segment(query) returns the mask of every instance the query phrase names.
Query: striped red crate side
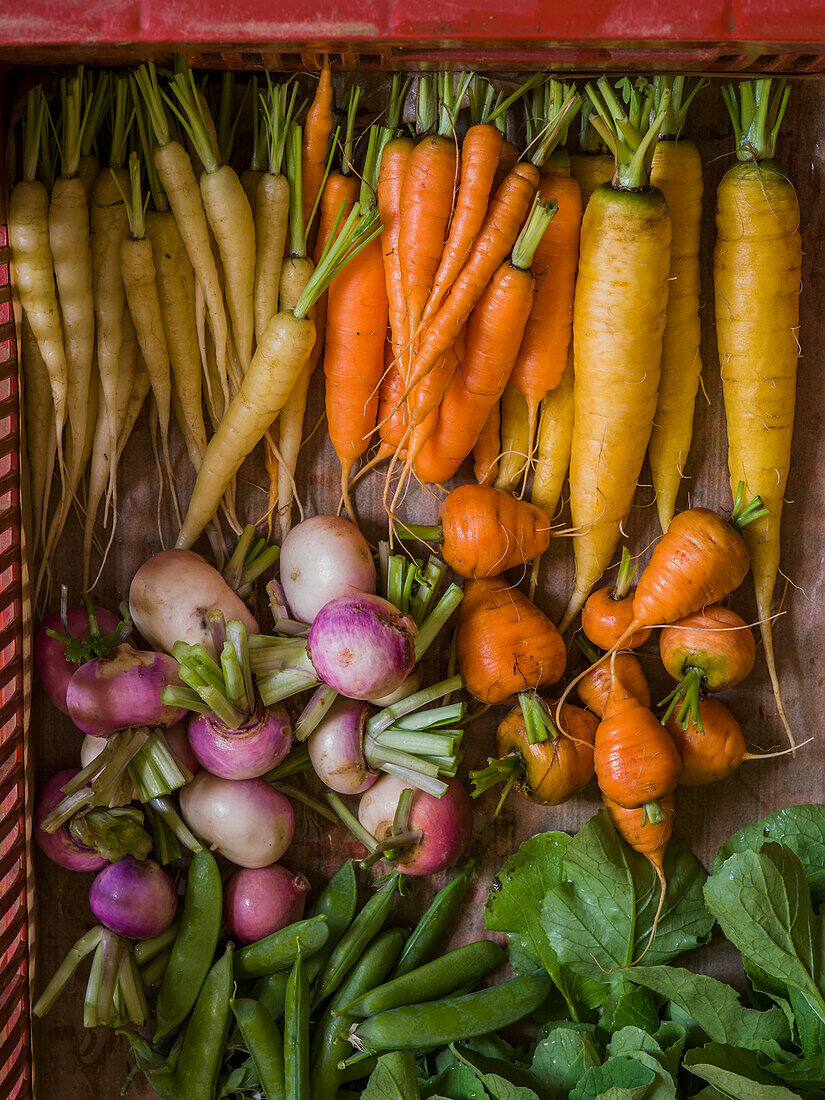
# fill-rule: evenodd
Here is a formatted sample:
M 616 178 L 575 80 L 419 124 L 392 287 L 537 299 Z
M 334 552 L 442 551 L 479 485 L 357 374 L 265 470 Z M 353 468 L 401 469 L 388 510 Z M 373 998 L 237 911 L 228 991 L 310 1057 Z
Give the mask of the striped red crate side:
M 6 1100 L 24 1100 L 32 1096 L 32 1069 L 29 1009 L 29 899 L 28 882 L 25 732 L 27 677 L 24 661 L 23 573 L 21 555 L 20 436 L 18 393 L 18 366 L 10 272 L 10 255 L 5 207 L 5 190 L 0 170 L 0 976 L 0 1095 Z M 0 150 L 4 150 L 7 106 L 0 75 Z

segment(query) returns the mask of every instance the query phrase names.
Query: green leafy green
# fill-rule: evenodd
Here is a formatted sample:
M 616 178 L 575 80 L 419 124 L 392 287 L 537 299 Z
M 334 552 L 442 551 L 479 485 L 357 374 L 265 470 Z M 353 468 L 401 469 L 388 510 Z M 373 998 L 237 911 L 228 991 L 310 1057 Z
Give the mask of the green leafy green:
M 615 979 L 610 991 L 601 1008 L 600 1026 L 604 1030 L 612 1032 L 628 1026 L 635 1026 L 649 1032 L 655 1032 L 659 1026 L 659 1010 L 652 994 L 647 990 L 628 981 L 624 971 L 621 976 Z
M 825 1053 L 821 1053 L 814 1056 L 783 1062 L 773 1062 L 765 1064 L 763 1068 L 781 1079 L 787 1084 L 804 1091 L 808 1091 L 814 1089 L 825 1090 Z
M 825 1022 L 825 1003 L 822 992 L 823 965 L 822 920 L 814 915 L 804 871 L 798 858 L 789 848 L 767 842 L 758 852 L 746 851 L 730 856 L 705 884 L 705 896 L 708 907 L 717 919 L 726 935 L 739 949 L 746 960 L 754 963 L 770 977 L 796 987 L 813 1013 Z
M 420 1100 L 421 1094 L 419 1089 L 417 1072 L 414 1057 L 406 1052 L 392 1052 L 379 1058 L 377 1063 L 362 1094 L 362 1100 Z
M 594 1067 L 587 1071 L 570 1094 L 570 1100 L 595 1100 L 609 1098 L 613 1100 L 647 1100 L 648 1090 L 656 1083 L 656 1073 L 635 1059 L 624 1056 L 616 1056 L 607 1059 L 602 1065 Z
M 646 1100 L 676 1100 L 676 1087 L 673 1075 L 676 1065 L 672 1070 L 667 1066 L 664 1052 L 654 1037 L 637 1027 L 627 1027 L 615 1032 L 608 1046 L 608 1053 L 611 1057 L 624 1055 L 634 1059 L 652 1071 L 655 1079 L 645 1095 Z
M 530 1071 L 514 1063 L 492 1058 L 473 1050 L 468 1046 L 451 1043 L 451 1049 L 462 1064 L 473 1070 L 492 1097 L 496 1100 L 550 1100 L 548 1093 L 541 1088 Z
M 775 811 L 760 821 L 747 825 L 731 836 L 720 848 L 716 856 L 713 869 L 714 874 L 731 855 L 748 850 L 760 850 L 766 842 L 775 841 L 791 849 L 798 857 L 803 867 L 815 904 L 825 901 L 825 805 L 797 805 Z
M 737 993 L 731 987 L 715 979 L 680 968 L 668 966 L 637 966 L 625 972 L 627 980 L 656 993 L 674 1003 L 700 1026 L 709 1040 L 763 1051 L 776 1058 L 778 1046 L 789 1043 L 790 1035 L 787 1022 L 780 1008 L 773 1008 L 764 1013 L 741 1007 Z
M 421 1093 L 423 1100 L 489 1100 L 489 1095 L 475 1073 L 468 1067 L 457 1062 L 448 1066 L 422 1086 Z
M 562 1025 L 554 1028 L 539 1041 L 534 1048 L 531 1071 L 535 1078 L 551 1093 L 555 1100 L 565 1100 L 570 1091 L 587 1070 L 600 1064 L 602 1060 L 602 1052 L 594 1037 L 586 1032 Z
M 686 1054 L 683 1064 L 691 1072 L 711 1084 L 724 1096 L 737 1100 L 798 1100 L 797 1094 L 787 1089 L 760 1066 L 755 1052 L 723 1044 L 709 1044 L 703 1047 L 693 1049 Z
M 563 869 L 565 880 L 548 888 L 541 911 L 541 925 L 559 961 L 585 977 L 602 982 L 609 971 L 628 966 L 647 946 L 658 901 L 658 881 L 648 861 L 625 844 L 619 837 L 605 809 L 590 820 L 570 842 L 564 854 Z M 669 844 L 664 863 L 668 889 L 657 932 L 645 958 L 652 963 L 662 963 L 709 940 L 713 922 L 702 901 L 702 888 L 707 874 L 683 842 L 675 840 Z

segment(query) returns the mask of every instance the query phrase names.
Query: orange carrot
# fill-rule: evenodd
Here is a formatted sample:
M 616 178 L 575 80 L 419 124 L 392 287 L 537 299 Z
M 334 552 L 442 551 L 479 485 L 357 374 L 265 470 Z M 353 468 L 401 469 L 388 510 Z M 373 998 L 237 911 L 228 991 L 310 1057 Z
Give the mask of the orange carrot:
M 502 144 L 498 169 L 494 178 L 493 187 L 494 190 L 498 188 L 503 180 L 511 173 L 519 161 L 519 154 L 518 150 L 514 144 L 505 138 Z
M 354 521 L 348 488 L 352 465 L 365 451 L 376 422 L 379 386 L 384 368 L 384 355 L 388 318 L 388 303 L 381 241 L 377 237 L 343 270 L 330 287 L 327 309 L 324 364 L 328 433 L 341 463 L 342 495 L 348 512 Z M 370 134 L 361 188 L 361 200 L 366 210 L 376 181 L 379 132 L 374 126 Z
M 421 480 L 441 483 L 454 475 L 463 460 L 472 450 L 485 424 L 491 408 L 500 400 L 514 363 L 534 297 L 534 279 L 529 267 L 536 244 L 556 208 L 540 199 L 514 247 L 511 260 L 501 264 L 479 299 L 467 323 L 466 340 L 461 369 L 454 373 L 439 410 L 437 426 L 415 458 L 415 469 Z M 417 413 L 411 411 L 411 422 L 415 425 Z M 463 273 L 454 288 L 454 295 L 459 289 Z
M 563 675 L 566 659 L 564 642 L 552 622 L 519 590 L 500 577 L 468 580 L 464 587 L 464 597 L 460 605 L 456 642 L 457 667 L 464 679 L 466 689 L 481 702 L 489 704 L 508 702 L 519 692 L 556 683 Z
M 381 156 L 377 193 L 378 208 L 382 226 L 381 240 L 389 311 L 390 332 L 394 357 L 399 361 L 407 344 L 407 310 L 398 251 L 401 210 L 401 196 L 403 183 L 414 144 L 409 137 L 396 136 L 390 138 L 384 145 Z M 390 133 L 397 128 L 407 83 L 402 88 L 396 84 L 397 76 L 393 80 L 387 128 Z M 399 401 L 404 387 L 398 393 Z M 378 418 L 383 421 L 383 415 Z
M 632 563 L 627 548 L 623 546 L 621 562 L 615 585 L 598 589 L 589 596 L 582 611 L 582 629 L 589 642 L 605 650 L 609 650 L 619 638 L 623 636 L 634 615 L 634 603 L 635 589 L 630 585 L 637 568 Z M 635 648 L 644 643 L 650 635 L 650 629 L 637 632 L 623 644 L 628 648 Z
M 378 413 L 379 435 L 388 458 L 398 448 L 406 433 L 408 421 L 406 404 L 403 399 L 405 387 L 404 379 L 398 366 L 394 361 L 393 346 L 388 340 L 385 344 L 384 365 L 384 373 L 379 392 L 379 408 Z
M 603 717 L 606 703 L 610 693 L 611 679 L 611 658 L 607 656 L 600 658 L 597 651 L 578 636 L 575 640 L 589 660 L 594 662 L 583 677 L 578 681 L 577 688 L 580 700 L 590 710 L 599 717 Z M 616 653 L 612 660 L 615 673 L 631 695 L 638 700 L 643 707 L 649 708 L 651 701 L 648 683 L 641 665 L 635 655 L 626 651 Z
M 496 576 L 508 569 L 521 566 L 546 550 L 549 543 L 550 530 L 546 515 L 534 505 L 488 486 L 467 484 L 454 489 L 444 500 L 439 511 L 439 524 L 432 527 L 406 524 L 398 530 L 402 538 L 442 542 L 441 554 L 444 560 L 456 573 L 466 578 L 482 578 Z
M 503 273 L 500 267 L 512 248 L 534 196 L 538 180 L 538 170 L 531 163 L 518 164 L 502 183 L 489 207 L 484 224 L 472 247 L 469 257 L 442 307 L 432 320 L 414 357 L 408 377 L 408 386 L 412 386 L 431 370 L 447 349 L 453 345 L 458 334 L 482 296 Z M 519 261 L 531 262 L 535 242 L 528 261 L 520 249 Z M 523 275 L 517 282 L 527 285 Z M 420 415 L 425 415 L 430 409 L 421 409 Z M 533 279 L 530 274 L 529 283 L 532 289 Z M 516 346 L 513 359 L 519 350 Z
M 539 194 L 544 198 L 555 198 L 559 210 L 537 248 L 532 267 L 536 280 L 536 295 L 510 382 L 524 395 L 528 408 L 528 455 L 531 455 L 539 404 L 545 395 L 559 384 L 567 364 L 572 332 L 574 295 L 582 214 L 581 190 L 578 181 L 571 176 L 569 156 L 562 147 L 569 125 L 582 102 L 574 86 L 552 80 L 533 93 L 534 108 L 531 128 L 534 132 L 533 162 L 540 166 Z
M 490 412 L 473 450 L 474 464 L 474 472 L 478 483 L 482 485 L 492 485 L 497 473 L 501 447 L 500 442 L 500 403 L 494 405 Z
M 304 125 L 302 147 L 302 187 L 304 216 L 308 221 L 322 186 L 333 123 L 333 92 L 329 59 L 325 55 L 313 101 L 308 110 Z M 312 245 L 313 231 L 307 229 L 308 245 Z

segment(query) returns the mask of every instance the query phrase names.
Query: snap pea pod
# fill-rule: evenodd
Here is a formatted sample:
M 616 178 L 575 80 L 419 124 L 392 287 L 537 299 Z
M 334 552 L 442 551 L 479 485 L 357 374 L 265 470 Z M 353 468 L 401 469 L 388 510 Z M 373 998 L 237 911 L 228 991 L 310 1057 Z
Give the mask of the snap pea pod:
M 263 1005 L 277 1023 L 284 1014 L 287 984 L 289 976 L 289 970 L 283 970 L 260 978 L 256 983 L 252 992 L 252 997 Z
M 470 982 L 475 983 L 506 960 L 506 952 L 497 944 L 490 940 L 479 940 L 463 946 L 367 992 L 359 998 L 336 1011 L 358 1018 L 372 1016 L 399 1007 L 438 999 L 455 992 Z
M 331 877 L 308 916 L 327 916 L 329 936 L 322 949 L 306 961 L 306 974 L 309 982 L 313 983 L 323 968 L 332 951 L 353 921 L 357 906 L 357 882 L 352 859 L 350 859 Z
M 460 906 L 466 894 L 477 865 L 477 860 L 470 860 L 456 877 L 438 892 L 410 936 L 394 970 L 392 977 L 398 977 L 416 969 L 430 960 L 452 924 Z
M 235 956 L 235 975 L 237 979 L 260 977 L 293 966 L 299 952 L 306 957 L 312 956 L 324 946 L 329 935 L 327 917 L 320 915 L 290 925 L 261 940 L 242 948 Z
M 535 971 L 530 974 L 514 978 L 498 985 L 460 996 L 396 1008 L 361 1021 L 349 1032 L 355 1046 L 373 1052 L 392 1050 L 416 1050 L 439 1046 L 497 1031 L 516 1022 L 536 1010 L 552 988 L 552 982 L 545 971 Z
M 335 992 L 360 957 L 366 945 L 384 926 L 391 912 L 400 875 L 397 871 L 367 902 L 333 950 L 318 978 L 313 1003 L 316 1005 Z
M 358 1077 L 370 1071 L 366 1063 L 360 1063 L 350 1071 L 340 1069 L 338 1063 L 353 1052 L 347 1036 L 349 1028 L 354 1021 L 350 1016 L 335 1014 L 337 1009 L 385 980 L 397 958 L 404 942 L 404 933 L 399 929 L 390 929 L 379 935 L 369 944 L 322 1016 L 315 1030 L 312 1049 L 309 1096 L 314 1100 L 333 1100 L 340 1085 L 344 1083 L 350 1072 L 357 1072 Z
M 219 935 L 223 901 L 223 893 L 219 870 L 212 854 L 204 847 L 193 855 L 188 874 L 181 921 L 172 948 L 172 952 L 159 989 L 156 1008 L 157 1024 L 155 1035 L 156 1040 L 168 1034 L 184 1020 L 194 1005 L 212 964 Z
M 309 1100 L 309 1043 L 310 987 L 304 970 L 302 956 L 299 951 L 288 980 L 284 1022 L 284 1052 L 283 1056 L 286 1100 Z
M 233 946 L 230 941 L 224 955 L 213 965 L 204 982 L 187 1025 L 176 1071 L 176 1083 L 180 1100 L 208 1100 L 215 1094 L 231 1014 L 230 1005 L 233 984 L 232 969 Z
M 266 1100 L 286 1100 L 283 1039 L 275 1022 L 267 1010 L 260 1002 L 246 998 L 232 1000 L 231 1006 L 246 1046 L 253 1060 Z

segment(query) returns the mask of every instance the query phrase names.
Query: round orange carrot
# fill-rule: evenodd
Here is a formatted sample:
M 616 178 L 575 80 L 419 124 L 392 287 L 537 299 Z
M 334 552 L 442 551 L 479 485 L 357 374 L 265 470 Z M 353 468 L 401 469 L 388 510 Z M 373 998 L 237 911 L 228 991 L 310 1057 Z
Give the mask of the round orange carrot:
M 622 558 L 615 585 L 598 589 L 589 596 L 582 610 L 582 629 L 589 642 L 605 650 L 611 649 L 615 642 L 622 637 L 634 616 L 634 603 L 635 589 L 630 585 L 637 568 L 632 563 L 627 548 L 623 547 Z M 633 649 L 644 643 L 650 635 L 650 629 L 640 631 L 624 642 L 626 648 Z

